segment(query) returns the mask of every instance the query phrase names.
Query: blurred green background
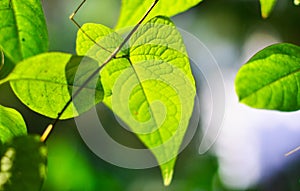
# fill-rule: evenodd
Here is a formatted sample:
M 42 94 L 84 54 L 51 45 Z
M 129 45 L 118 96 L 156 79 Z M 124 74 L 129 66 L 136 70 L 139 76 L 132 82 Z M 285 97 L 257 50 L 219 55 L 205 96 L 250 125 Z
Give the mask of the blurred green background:
M 257 51 L 267 45 L 277 42 L 288 42 L 300 45 L 300 7 L 296 7 L 292 1 L 279 1 L 270 17 L 264 21 L 260 16 L 259 0 L 205 0 L 201 4 L 184 13 L 177 15 L 173 19 L 177 26 L 189 32 L 199 38 L 213 54 L 223 73 L 226 86 L 226 114 L 223 128 L 215 147 L 203 155 L 198 155 L 198 149 L 201 138 L 201 128 L 197 132 L 192 141 L 184 151 L 179 155 L 172 184 L 165 189 L 162 184 L 159 168 L 155 168 L 140 170 L 124 169 L 105 162 L 88 149 L 78 133 L 74 121 L 70 120 L 60 122 L 47 142 L 49 148 L 48 175 L 43 191 L 92 191 L 105 190 L 144 191 L 165 190 L 180 191 L 184 190 L 193 191 L 249 190 L 270 191 L 293 191 L 300 190 L 300 155 L 297 153 L 287 158 L 283 155 L 300 144 L 300 112 L 280 114 L 277 112 L 257 111 L 238 104 L 233 91 L 234 76 L 239 67 Z M 68 18 L 81 1 L 77 0 L 52 0 L 50 1 L 42 1 L 47 20 L 51 51 L 61 51 L 75 53 L 75 43 L 77 28 Z M 112 27 L 116 24 L 121 4 L 120 0 L 88 0 L 76 16 L 77 21 L 82 24 L 88 22 L 100 23 Z M 0 86 L 0 104 L 18 109 L 23 115 L 31 133 L 42 133 L 44 129 L 51 120 L 41 116 L 29 110 L 17 100 L 7 84 Z M 140 147 L 138 139 L 128 133 L 124 135 L 112 120 L 112 114 L 103 107 L 98 107 L 99 112 L 110 126 L 106 128 L 109 133 L 119 141 Z M 232 134 L 228 129 L 235 130 Z

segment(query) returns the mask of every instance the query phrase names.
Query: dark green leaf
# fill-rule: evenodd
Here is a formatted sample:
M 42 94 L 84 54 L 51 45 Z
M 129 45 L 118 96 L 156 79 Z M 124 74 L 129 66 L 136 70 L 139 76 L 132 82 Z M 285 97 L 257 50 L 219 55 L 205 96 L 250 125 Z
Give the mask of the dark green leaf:
M 22 136 L 20 137 L 16 137 L 2 146 L 1 148 L 0 181 L 0 190 L 5 191 L 37 191 L 41 190 L 42 183 L 46 176 L 46 171 L 47 149 L 45 145 L 41 142 L 39 136 Z
M 294 111 L 300 109 L 300 47 L 290 44 L 283 43 L 279 44 L 273 45 L 262 50 L 250 59 L 238 72 L 235 83 L 236 91 L 241 102 L 246 104 L 252 107 L 259 108 L 276 110 L 287 111 Z
M 21 114 L 17 111 L 13 109 L 5 107 L 4 107 L 0 105 L 0 140 L 3 144 L 4 143 L 16 136 L 26 135 L 27 134 L 27 130 L 26 125 Z
M 8 57 L 11 60 L 16 63 L 24 59 L 46 51 L 47 51 L 48 47 L 48 38 L 46 25 L 44 16 L 40 0 L 0 0 L 0 46 Z

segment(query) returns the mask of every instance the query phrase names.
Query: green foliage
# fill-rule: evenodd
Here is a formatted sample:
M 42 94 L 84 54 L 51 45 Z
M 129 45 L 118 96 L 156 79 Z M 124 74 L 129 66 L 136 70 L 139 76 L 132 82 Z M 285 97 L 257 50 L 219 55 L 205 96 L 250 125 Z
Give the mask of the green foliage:
M 290 44 L 283 43 L 281 44 L 276 44 L 266 48 L 259 52 L 248 61 L 240 70 L 237 75 L 235 83 L 237 93 L 241 102 L 246 104 L 252 107 L 284 111 L 294 111 L 300 109 L 300 47 Z
M 7 191 L 22 191 L 26 190 L 35 191 L 39 191 L 46 176 L 46 162 L 47 150 L 45 145 L 39 140 L 39 136 L 23 136 L 19 137 L 16 137 L 10 141 L 1 146 L 1 151 L 0 182 L 0 190 Z
M 0 46 L 3 50 L 6 56 L 15 63 L 16 63 L 24 59 L 40 53 L 44 52 L 48 50 L 48 37 L 46 25 L 44 16 L 40 0 L 2 0 L 0 3 Z
M 94 70 L 98 66 L 96 62 L 90 59 L 85 58 L 77 56 L 72 56 L 71 54 L 51 52 L 53 53 L 44 53 L 30 58 L 20 62 L 6 78 L 0 82 L 0 84 L 9 81 L 14 92 L 23 103 L 33 110 L 41 114 L 55 119 L 57 115 L 64 106 L 71 96 L 73 85 L 75 89 L 82 85 L 82 81 L 77 81 L 74 85 L 74 74 L 76 74 L 78 66 L 82 61 L 84 67 L 81 67 L 77 74 L 83 78 L 89 76 Z M 80 100 L 88 98 L 90 88 L 94 89 L 96 86 L 97 96 L 92 105 L 82 104 L 81 105 L 77 104 L 77 108 L 73 108 L 71 105 L 62 116 L 62 119 L 70 118 L 78 115 L 78 114 L 88 110 L 92 106 L 101 101 L 103 97 L 103 92 L 101 84 L 98 84 L 94 86 L 89 85 L 84 88 L 83 94 L 77 99 Z
M 263 18 L 267 18 L 270 14 L 272 10 L 275 5 L 277 0 L 260 0 L 261 8 L 261 14 Z
M 153 0 L 122 0 L 121 14 L 120 15 L 118 23 L 116 27 L 117 29 L 130 26 L 134 26 L 145 13 L 151 5 L 153 2 Z M 187 10 L 201 2 L 203 0 L 178 0 L 174 1 L 166 0 L 160 0 L 157 5 L 150 14 L 148 18 L 150 18 L 149 19 L 158 15 L 162 15 L 170 17 Z
M 153 153 L 161 167 L 165 185 L 168 185 L 171 181 L 176 157 L 184 135 L 187 128 L 194 104 L 195 88 L 195 83 L 193 78 L 184 44 L 180 34 L 173 23 L 166 17 L 159 16 L 152 19 L 142 26 L 131 38 L 128 49 L 123 49 L 118 58 L 106 65 L 101 72 L 101 81 L 105 92 L 104 103 L 118 115 Z M 121 36 L 106 27 L 99 25 L 87 24 L 81 28 L 97 42 L 108 50 L 114 50 L 113 45 L 117 46 L 123 41 Z M 99 46 L 93 44 L 83 33 L 79 31 L 77 41 L 77 48 L 78 54 L 85 54 L 96 59 L 101 63 L 104 61 L 103 55 L 111 53 L 104 50 L 99 50 Z M 108 38 L 104 36 L 108 34 Z
M 27 134 L 27 130 L 26 125 L 21 114 L 17 111 L 11 108 L 7 108 L 0 105 L 0 140 L 3 144 L 4 143 L 16 136 L 26 135 Z

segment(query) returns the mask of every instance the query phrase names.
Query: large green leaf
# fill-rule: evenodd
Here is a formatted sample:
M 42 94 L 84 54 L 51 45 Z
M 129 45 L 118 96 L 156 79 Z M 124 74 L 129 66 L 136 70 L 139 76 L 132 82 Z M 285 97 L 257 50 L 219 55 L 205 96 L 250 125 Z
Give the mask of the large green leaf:
M 128 50 L 123 50 L 121 55 L 114 59 L 105 66 L 101 72 L 101 81 L 105 92 L 104 103 L 116 113 L 152 152 L 156 158 L 161 169 L 165 185 L 169 185 L 172 179 L 173 170 L 178 152 L 189 122 L 193 109 L 195 93 L 195 85 L 184 44 L 180 34 L 172 22 L 167 17 L 155 17 L 139 29 L 132 37 L 130 41 Z M 103 51 L 96 44 L 92 47 L 84 47 L 85 51 L 81 52 L 102 62 L 104 59 L 99 52 Z M 114 44 L 115 38 L 119 42 L 121 37 L 116 38 L 116 33 L 109 32 L 109 37 L 98 36 L 97 40 L 98 44 L 104 46 L 108 43 Z M 91 41 L 82 37 L 83 33 L 79 32 L 77 42 L 77 46 L 81 46 L 86 41 Z M 97 26 L 97 30 L 106 30 L 105 28 Z M 88 34 L 95 30 L 88 30 Z M 78 51 L 83 47 L 77 47 Z M 103 32 L 99 31 L 97 33 L 101 34 Z M 120 43 L 115 43 L 116 47 Z
M 27 130 L 26 125 L 21 114 L 17 111 L 11 108 L 4 107 L 0 105 L 0 140 L 3 144 L 4 143 L 16 136 L 26 135 L 27 134 Z
M 133 26 L 138 22 L 149 8 L 154 1 L 155 0 L 122 0 L 121 13 L 116 28 L 128 27 Z M 201 2 L 203 0 L 178 0 L 174 1 L 168 0 L 160 0 L 153 10 L 151 12 L 147 18 L 149 18 L 148 20 L 153 17 L 159 15 L 163 15 L 171 17 L 177 14 L 185 11 Z
M 0 182 L 0 190 L 3 191 L 25 191 L 23 190 L 37 191 L 41 190 L 42 184 L 46 176 L 46 171 L 47 149 L 45 145 L 40 141 L 39 136 L 34 136 L 26 136 L 16 137 L 2 146 L 1 149 Z
M 261 8 L 261 14 L 263 18 L 267 18 L 269 16 L 275 5 L 277 0 L 260 0 Z
M 300 47 L 290 44 L 283 43 L 273 45 L 262 50 L 250 59 L 238 72 L 235 82 L 236 91 L 241 102 L 246 104 L 252 107 L 285 111 L 294 111 L 300 109 Z
M 73 56 L 70 54 L 52 52 L 54 53 L 46 53 L 35 56 L 25 60 L 19 63 L 10 74 L 9 76 L 0 82 L 0 84 L 9 81 L 14 92 L 21 101 L 31 109 L 39 113 L 52 118 L 56 118 L 58 114 L 68 101 L 70 99 L 73 89 L 77 89 L 82 86 L 83 83 L 98 66 L 97 62 L 90 59 L 77 56 Z M 63 114 L 61 118 L 62 119 L 70 118 L 76 116 L 80 113 L 85 112 L 97 103 L 101 101 L 103 97 L 103 90 L 99 79 L 95 78 L 92 82 L 87 85 L 75 100 L 79 104 L 76 104 L 76 108 L 74 108 L 72 103 Z M 96 95 L 89 95 L 92 90 L 94 93 L 94 88 L 96 88 Z M 75 80 L 76 75 L 80 77 Z M 84 104 L 81 104 L 84 99 Z
M 48 37 L 46 25 L 44 16 L 40 0 L 0 0 L 0 47 L 4 50 L 5 54 L 9 57 L 9 59 L 16 63 L 24 59 L 43 52 L 47 51 L 48 47 Z

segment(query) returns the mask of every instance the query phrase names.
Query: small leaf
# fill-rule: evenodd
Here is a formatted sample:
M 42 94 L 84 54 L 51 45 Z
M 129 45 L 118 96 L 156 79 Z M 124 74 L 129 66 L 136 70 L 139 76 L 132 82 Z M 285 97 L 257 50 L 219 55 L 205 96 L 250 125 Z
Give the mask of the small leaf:
M 42 184 L 46 176 L 46 171 L 47 149 L 45 145 L 40 141 L 39 136 L 34 136 L 27 136 L 15 137 L 12 141 L 8 142 L 1 147 L 1 155 L 0 178 L 0 190 L 7 191 L 25 191 L 23 190 L 37 191 L 41 190 Z
M 276 44 L 263 49 L 250 59 L 238 72 L 235 82 L 236 92 L 241 102 L 255 108 L 259 108 L 286 111 L 295 111 L 300 109 L 300 47 L 291 44 L 283 43 L 281 44 Z
M 71 96 L 83 83 L 98 66 L 98 63 L 86 57 L 73 56 L 70 54 L 51 52 L 53 53 L 46 53 L 35 56 L 25 60 L 19 63 L 8 77 L 0 82 L 0 84 L 9 81 L 14 92 L 21 101 L 31 109 L 47 117 L 56 118 L 58 114 L 69 100 Z M 99 79 L 95 77 L 83 90 L 75 100 L 77 102 L 75 109 L 72 103 L 60 118 L 65 119 L 73 117 L 88 110 L 97 103 L 101 101 L 103 97 L 103 93 L 102 86 Z M 94 92 L 96 87 L 96 95 L 89 95 L 90 91 Z M 85 104 L 82 104 L 82 100 L 85 100 Z
M 277 0 L 260 0 L 261 8 L 261 14 L 263 18 L 267 18 L 269 16 L 275 5 Z
M 26 135 L 27 134 L 27 130 L 26 125 L 21 114 L 17 111 L 13 109 L 5 107 L 4 107 L 0 105 L 0 140 L 3 144 L 4 143 L 16 136 Z
M 116 28 L 121 29 L 119 28 L 134 26 L 145 13 L 149 8 L 154 1 L 155 0 L 122 0 L 121 13 Z M 170 17 L 185 11 L 196 5 L 202 1 L 203 0 L 178 0 L 174 1 L 166 0 L 160 0 L 156 6 L 150 13 L 147 18 L 148 18 L 146 21 L 156 16 L 161 15 L 167 16 Z
M 0 3 L 0 46 L 8 57 L 11 60 L 16 63 L 24 59 L 38 54 L 44 52 L 48 51 L 48 37 L 46 25 L 44 16 L 40 0 L 2 0 Z
M 105 26 L 100 24 L 87 23 L 82 26 L 82 30 L 78 30 L 78 32 L 76 42 L 76 51 L 78 55 L 87 56 L 88 56 L 95 59 L 101 64 L 116 48 L 117 47 L 122 43 L 123 39 L 120 35 L 111 29 Z M 90 38 L 92 38 L 96 43 L 97 41 L 98 46 L 92 41 L 87 36 L 88 34 Z M 119 54 L 127 54 L 124 51 L 124 47 Z M 86 34 L 82 33 L 83 30 Z

